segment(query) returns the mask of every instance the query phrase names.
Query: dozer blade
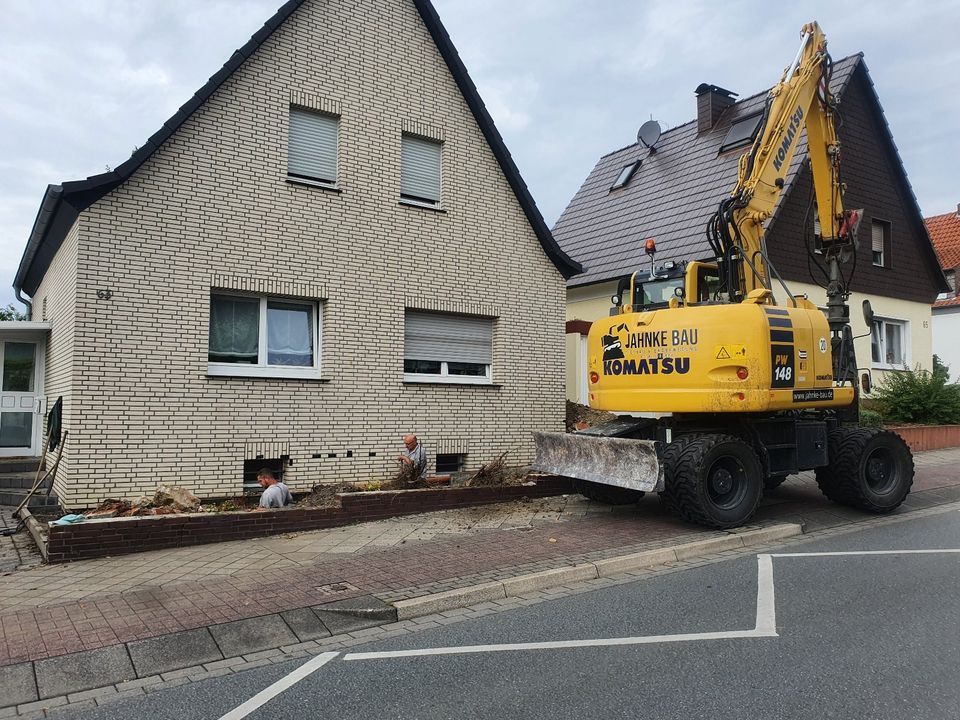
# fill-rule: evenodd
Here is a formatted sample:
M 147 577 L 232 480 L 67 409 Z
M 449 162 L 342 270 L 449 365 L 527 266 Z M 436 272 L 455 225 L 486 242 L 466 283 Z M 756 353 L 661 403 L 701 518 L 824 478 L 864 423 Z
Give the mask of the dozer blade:
M 645 492 L 663 490 L 663 472 L 654 441 L 601 436 L 591 434 L 535 432 L 536 457 L 533 466 L 534 470 Z

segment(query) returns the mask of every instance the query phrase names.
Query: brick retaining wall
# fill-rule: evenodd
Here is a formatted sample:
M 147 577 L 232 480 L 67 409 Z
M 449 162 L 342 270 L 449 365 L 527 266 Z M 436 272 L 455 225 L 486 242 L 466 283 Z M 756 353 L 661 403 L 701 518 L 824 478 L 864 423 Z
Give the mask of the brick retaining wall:
M 97 519 L 74 525 L 49 527 L 48 559 L 50 563 L 62 563 L 76 560 L 193 545 L 261 537 L 288 532 L 320 529 L 423 512 L 488 504 L 528 497 L 542 497 L 572 492 L 569 478 L 549 477 L 539 479 L 535 485 L 366 492 L 340 494 L 341 508 L 310 509 L 300 508 L 259 512 L 245 511 L 210 514 L 205 513 Z
M 899 434 L 910 447 L 912 452 L 916 452 L 930 450 L 953 447 L 960 447 L 960 425 L 944 425 L 940 426 L 915 426 L 893 427 L 886 428 Z

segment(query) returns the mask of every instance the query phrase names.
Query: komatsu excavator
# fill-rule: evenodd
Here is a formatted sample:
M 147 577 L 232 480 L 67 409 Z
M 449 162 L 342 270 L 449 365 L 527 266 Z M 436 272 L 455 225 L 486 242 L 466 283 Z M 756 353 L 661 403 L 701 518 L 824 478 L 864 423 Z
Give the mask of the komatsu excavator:
M 839 143 L 835 129 L 836 100 L 830 91 L 831 62 L 823 32 L 816 22 L 803 26 L 800 50 L 766 100 L 755 141 L 738 163 L 738 183 L 707 224 L 707 235 L 715 260 L 672 265 L 660 271 L 640 270 L 621 281 L 610 318 L 593 323 L 588 338 L 588 389 L 590 406 L 619 414 L 619 419 L 576 433 L 536 433 L 536 469 L 575 478 L 583 495 L 612 502 L 635 502 L 644 492 L 657 491 L 665 505 L 688 521 L 719 529 L 741 525 L 753 515 L 765 489 L 776 487 L 790 474 L 814 468 L 821 492 L 834 501 L 875 513 L 889 512 L 901 504 L 912 486 L 914 467 L 908 445 L 894 432 L 858 427 L 859 396 L 856 359 L 849 315 L 850 278 L 840 268 L 854 258 L 860 212 L 843 209 Z M 776 208 L 801 132 L 805 127 L 821 234 L 816 244 L 829 274 L 826 314 L 804 296 L 793 296 L 769 260 L 763 226 Z

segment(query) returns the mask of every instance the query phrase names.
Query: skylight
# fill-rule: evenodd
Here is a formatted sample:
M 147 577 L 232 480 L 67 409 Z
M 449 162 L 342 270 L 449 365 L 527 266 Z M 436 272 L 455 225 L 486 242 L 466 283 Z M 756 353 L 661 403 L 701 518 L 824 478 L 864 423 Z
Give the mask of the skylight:
M 625 166 L 624 165 L 611 188 L 612 190 L 621 188 L 628 184 L 636 170 L 641 165 L 641 160 L 637 160 Z
M 754 140 L 762 117 L 762 113 L 757 113 L 734 122 L 729 129 L 720 147 L 720 153 L 750 145 Z

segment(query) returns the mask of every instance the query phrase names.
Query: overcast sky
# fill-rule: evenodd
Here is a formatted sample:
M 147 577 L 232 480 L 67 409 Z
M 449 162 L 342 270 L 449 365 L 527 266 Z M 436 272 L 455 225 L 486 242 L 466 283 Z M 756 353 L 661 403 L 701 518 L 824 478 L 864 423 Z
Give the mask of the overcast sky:
M 705 81 L 748 96 L 774 84 L 797 50 L 800 26 L 814 18 L 824 27 L 834 59 L 862 51 L 925 217 L 956 210 L 960 197 L 960 90 L 958 86 L 960 1 L 918 1 L 773 3 L 757 0 L 596 0 L 434 0 L 435 5 L 547 222 L 552 225 L 601 155 L 634 142 L 639 124 L 652 117 L 668 129 L 695 117 L 694 87 Z M 0 0 L 4 21 L 0 28 L 0 306 L 13 300 L 12 281 L 46 185 L 81 179 L 120 164 L 214 73 L 274 12 L 283 0 Z

